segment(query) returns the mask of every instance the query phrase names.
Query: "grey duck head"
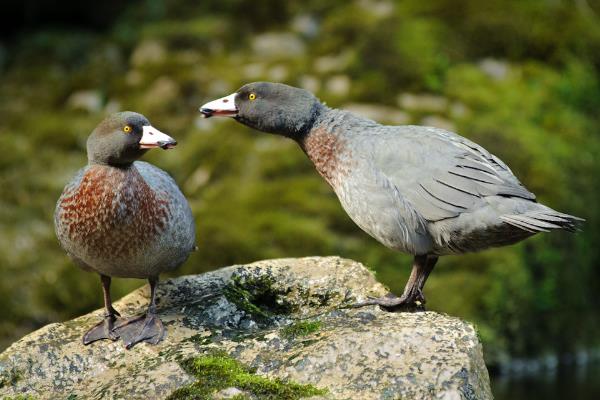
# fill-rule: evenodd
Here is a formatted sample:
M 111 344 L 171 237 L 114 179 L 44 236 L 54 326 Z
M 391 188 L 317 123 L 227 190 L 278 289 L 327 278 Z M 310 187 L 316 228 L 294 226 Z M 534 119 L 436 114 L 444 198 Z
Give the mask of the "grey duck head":
M 231 95 L 207 103 L 200 107 L 200 112 L 207 118 L 213 116 L 225 116 L 232 117 L 242 124 L 264 132 L 282 135 L 298 140 L 307 132 L 308 132 L 319 115 L 325 107 L 314 95 L 305 90 L 279 83 L 265 82 L 253 82 L 245 85 Z
M 89 163 L 119 166 L 127 166 L 139 158 L 149 149 L 159 147 L 167 150 L 178 144 L 174 139 L 153 127 L 145 116 L 138 113 L 126 111 L 113 114 L 104 119 L 89 136 L 87 142 L 87 151 Z

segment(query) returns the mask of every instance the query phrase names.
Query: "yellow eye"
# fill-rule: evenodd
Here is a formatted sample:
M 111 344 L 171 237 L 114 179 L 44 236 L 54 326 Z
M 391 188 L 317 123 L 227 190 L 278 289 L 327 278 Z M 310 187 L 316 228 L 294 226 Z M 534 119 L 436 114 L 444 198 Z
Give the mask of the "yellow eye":
M 251 100 L 255 100 L 256 98 L 256 94 L 254 93 L 250 93 L 248 97 L 250 101 Z
M 132 130 L 131 126 L 127 125 L 125 127 L 124 125 L 123 131 L 126 133 L 128 133 L 132 131 Z

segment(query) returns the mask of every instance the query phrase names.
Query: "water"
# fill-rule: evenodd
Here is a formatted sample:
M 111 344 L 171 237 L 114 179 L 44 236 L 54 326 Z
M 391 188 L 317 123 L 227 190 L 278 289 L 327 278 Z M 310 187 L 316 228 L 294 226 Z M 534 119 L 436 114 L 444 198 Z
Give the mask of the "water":
M 600 361 L 583 365 L 573 364 L 559 367 L 550 371 L 526 374 L 518 376 L 501 376 L 491 377 L 492 391 L 496 400 L 534 400 L 538 399 L 551 400 L 600 400 Z

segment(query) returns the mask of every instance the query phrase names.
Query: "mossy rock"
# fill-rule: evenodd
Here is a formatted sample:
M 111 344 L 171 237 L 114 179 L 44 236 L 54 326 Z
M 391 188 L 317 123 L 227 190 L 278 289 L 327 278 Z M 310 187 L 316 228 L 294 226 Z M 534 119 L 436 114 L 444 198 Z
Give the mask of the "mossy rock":
M 121 342 L 99 341 L 85 347 L 80 341 L 83 333 L 101 319 L 102 310 L 62 323 L 49 325 L 22 338 L 0 355 L 0 397 L 30 396 L 37 399 L 76 398 L 138 398 L 207 399 L 227 398 L 250 399 L 323 399 L 438 398 L 491 399 L 488 374 L 483 361 L 481 345 L 472 326 L 459 319 L 434 313 L 387 313 L 374 306 L 357 309 L 348 306 L 354 302 L 386 294 L 386 290 L 365 267 L 356 262 L 336 257 L 311 257 L 298 259 L 279 259 L 229 267 L 200 275 L 186 276 L 162 282 L 158 290 L 160 316 L 167 329 L 167 337 L 157 345 L 140 344 L 127 351 Z M 147 305 L 149 287 L 142 287 L 115 303 L 115 307 L 125 316 L 142 313 Z

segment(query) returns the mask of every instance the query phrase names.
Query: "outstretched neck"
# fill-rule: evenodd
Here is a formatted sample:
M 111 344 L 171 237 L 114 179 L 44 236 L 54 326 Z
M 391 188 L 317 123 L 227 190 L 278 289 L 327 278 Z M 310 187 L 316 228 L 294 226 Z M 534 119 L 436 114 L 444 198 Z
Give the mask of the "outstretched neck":
M 340 173 L 348 173 L 345 163 L 348 150 L 346 145 L 345 130 L 339 125 L 344 119 L 347 112 L 328 108 L 324 106 L 324 108 L 308 131 L 297 141 L 302 149 L 313 163 L 320 175 L 324 177 L 329 184 L 335 188 Z

